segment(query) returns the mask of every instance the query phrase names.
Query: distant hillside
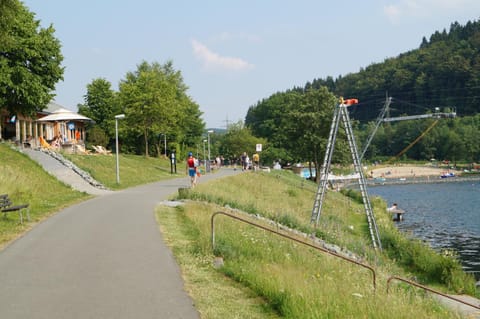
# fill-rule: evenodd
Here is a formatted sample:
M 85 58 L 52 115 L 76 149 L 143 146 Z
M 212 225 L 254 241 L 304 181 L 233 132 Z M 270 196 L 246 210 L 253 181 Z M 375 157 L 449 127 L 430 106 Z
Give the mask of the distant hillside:
M 434 32 L 428 41 L 424 36 L 418 49 L 403 53 L 396 57 L 387 59 L 383 62 L 370 65 L 357 73 L 353 73 L 337 78 L 316 79 L 311 82 L 306 83 L 305 87 L 295 89 L 301 90 L 326 86 L 338 96 L 355 97 L 359 99 L 362 104 L 353 111 L 357 120 L 370 120 L 377 116 L 385 98 L 386 92 L 394 98 L 393 112 L 392 116 L 402 114 L 412 115 L 421 113 L 425 113 L 426 109 L 454 107 L 459 115 L 472 115 L 479 112 L 480 88 L 480 21 L 470 22 L 463 26 L 456 22 L 450 25 L 450 31 Z

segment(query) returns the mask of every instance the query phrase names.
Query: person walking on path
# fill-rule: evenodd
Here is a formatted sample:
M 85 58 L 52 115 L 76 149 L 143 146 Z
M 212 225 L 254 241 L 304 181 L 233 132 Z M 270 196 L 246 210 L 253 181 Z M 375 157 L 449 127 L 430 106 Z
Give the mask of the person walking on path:
M 241 159 L 242 171 L 243 171 L 247 170 L 248 166 L 248 156 L 246 152 L 243 152 L 242 156 L 241 154 Z
M 197 173 L 198 161 L 195 157 L 194 159 L 192 152 L 190 152 L 189 151 L 186 165 L 186 169 L 188 174 L 190 178 L 190 185 L 192 188 L 196 186 L 197 178 Z
M 253 158 L 253 165 L 254 171 L 257 171 L 259 168 L 259 162 L 260 158 L 258 153 L 255 153 L 252 158 Z

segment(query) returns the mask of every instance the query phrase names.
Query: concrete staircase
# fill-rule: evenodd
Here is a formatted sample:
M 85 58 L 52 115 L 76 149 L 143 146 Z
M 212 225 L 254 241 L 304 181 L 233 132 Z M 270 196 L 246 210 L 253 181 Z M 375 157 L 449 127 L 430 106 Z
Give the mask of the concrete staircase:
M 59 180 L 72 187 L 73 189 L 93 195 L 103 195 L 111 193 L 112 191 L 108 189 L 100 183 L 96 181 L 87 173 L 77 167 L 58 153 L 51 151 L 43 151 L 39 149 L 23 148 L 19 150 L 26 154 L 33 160 L 37 162 L 49 173 L 54 176 Z

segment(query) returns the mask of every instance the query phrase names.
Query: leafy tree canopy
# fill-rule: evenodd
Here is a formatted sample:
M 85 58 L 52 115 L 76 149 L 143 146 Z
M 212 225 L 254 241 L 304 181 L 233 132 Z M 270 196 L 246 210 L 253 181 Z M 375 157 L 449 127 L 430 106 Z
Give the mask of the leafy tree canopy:
M 125 123 L 128 124 L 125 129 L 133 142 L 141 136 L 144 146 L 143 153 L 149 156 L 149 143 L 160 143 L 158 136 L 162 133 L 177 137 L 175 142 L 196 144 L 190 140 L 192 136 L 197 136 L 199 140 L 204 127 L 199 108 L 186 93 L 187 89 L 180 72 L 175 70 L 171 61 L 162 65 L 156 62 L 151 64 L 143 61 L 134 72 L 128 72 L 125 79 L 121 81 L 119 94 L 120 102 L 126 115 Z
M 325 87 L 302 90 L 296 89 L 281 93 L 277 93 L 253 106 L 249 110 L 246 117 L 246 124 L 252 131 L 254 135 L 268 140 L 275 154 L 281 154 L 283 162 L 312 162 L 318 170 L 324 154 L 334 107 L 338 102 L 335 96 Z M 344 145 L 340 145 L 338 154 L 343 154 Z M 340 156 L 336 160 L 344 157 Z
M 114 119 L 115 115 L 122 113 L 118 97 L 118 93 L 111 88 L 111 83 L 101 77 L 93 80 L 90 84 L 87 85 L 87 92 L 84 97 L 85 105 L 78 105 L 79 113 L 88 117 L 95 121 L 95 125 L 109 136 L 113 138 L 114 134 Z
M 230 125 L 228 131 L 220 138 L 219 145 L 219 153 L 223 155 L 225 158 L 233 160 L 237 159 L 238 160 L 244 151 L 251 157 L 256 149 L 256 144 L 262 144 L 263 150 L 268 149 L 266 139 L 261 138 L 253 136 L 251 131 L 249 128 L 245 127 L 244 123 L 240 121 L 241 122 L 235 123 Z
M 27 115 L 32 115 L 44 109 L 54 96 L 51 92 L 54 91 L 56 83 L 63 78 L 64 69 L 61 65 L 63 57 L 60 51 L 61 47 L 60 42 L 54 36 L 54 27 L 41 28 L 39 21 L 34 19 L 34 15 L 19 1 L 14 0 L 0 1 L 0 108 L 5 108 L 13 114 L 20 113 Z
M 2 0 L 0 3 L 0 42 L 3 46 L 7 47 L 11 45 L 13 40 L 12 35 L 8 31 L 10 27 L 14 22 L 15 17 L 16 13 L 20 10 L 20 3 L 16 0 Z

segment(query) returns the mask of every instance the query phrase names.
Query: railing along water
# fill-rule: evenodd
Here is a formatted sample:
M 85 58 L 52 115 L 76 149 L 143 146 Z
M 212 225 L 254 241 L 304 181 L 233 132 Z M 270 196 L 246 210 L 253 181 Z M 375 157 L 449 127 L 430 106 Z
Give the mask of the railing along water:
M 480 309 L 480 305 L 475 305 L 462 300 L 448 295 L 436 290 L 430 288 L 407 279 L 396 276 L 390 276 L 387 281 L 387 295 L 389 292 L 390 283 L 392 280 L 396 280 L 401 281 L 408 284 L 425 290 L 430 292 L 444 297 L 455 301 L 472 307 L 478 309 Z
M 213 214 L 211 218 L 211 235 L 212 249 L 215 250 L 215 238 L 214 217 L 220 214 L 227 216 L 231 218 L 248 224 L 267 231 L 278 235 L 285 238 L 292 240 L 296 242 L 307 246 L 323 252 L 349 262 L 367 269 L 371 271 L 372 275 L 373 285 L 374 291 L 376 288 L 376 273 L 374 269 L 370 266 L 347 257 L 328 250 L 326 249 L 304 241 L 294 237 L 253 222 L 232 214 L 220 211 Z

